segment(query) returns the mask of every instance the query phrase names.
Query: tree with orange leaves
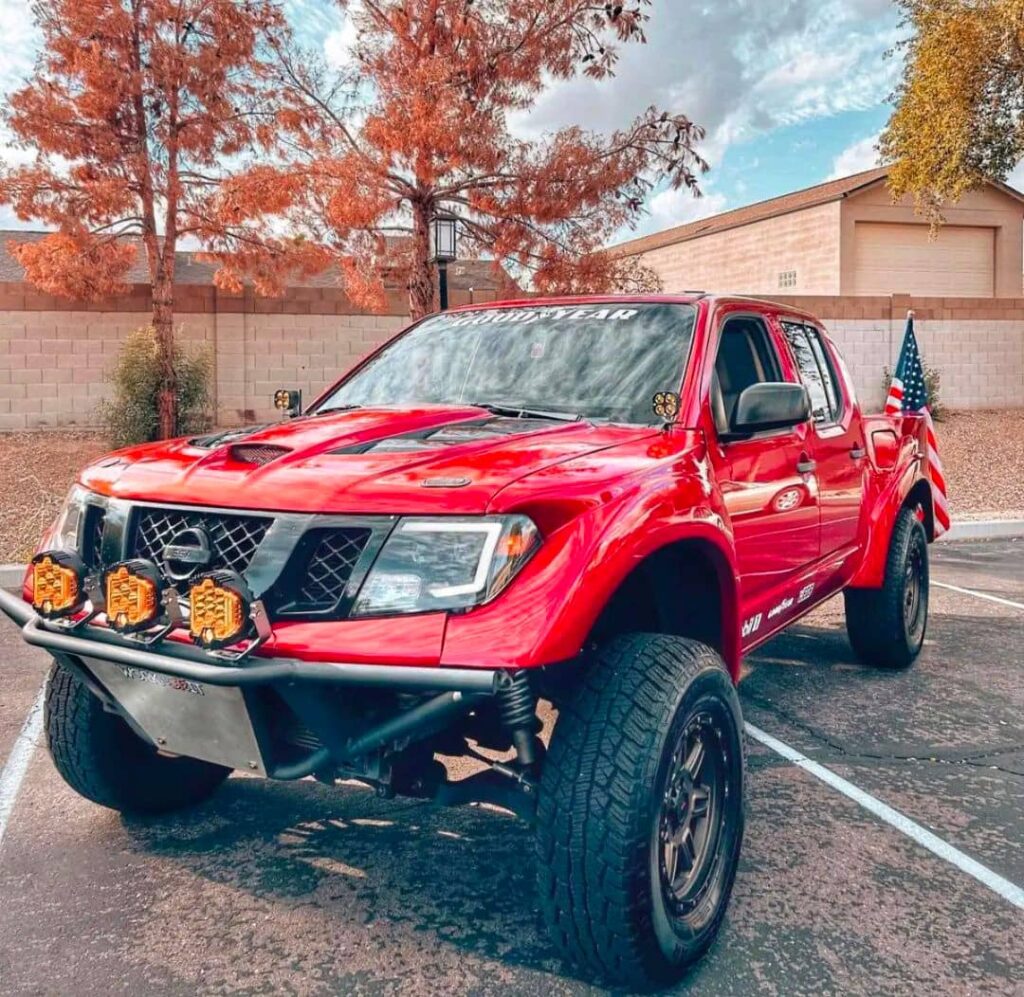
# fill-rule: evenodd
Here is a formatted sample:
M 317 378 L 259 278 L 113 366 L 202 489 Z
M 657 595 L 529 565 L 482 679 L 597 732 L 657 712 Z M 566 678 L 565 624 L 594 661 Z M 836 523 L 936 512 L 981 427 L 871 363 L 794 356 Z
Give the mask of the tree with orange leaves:
M 610 4 L 593 0 L 338 0 L 357 30 L 351 66 L 339 75 L 308 55 L 280 52 L 281 85 L 291 91 L 295 104 L 281 122 L 292 131 L 295 153 L 287 167 L 266 167 L 236 176 L 222 191 L 222 217 L 255 219 L 266 213 L 283 215 L 339 262 L 350 297 L 369 307 L 383 304 L 385 281 L 399 277 L 408 284 L 411 314 L 418 318 L 434 308 L 435 279 L 431 262 L 430 222 L 439 213 L 457 216 L 469 255 L 486 256 L 528 275 L 538 292 L 602 291 L 636 278 L 635 263 L 614 259 L 600 249 L 617 230 L 636 222 L 655 183 L 698 191 L 698 175 L 708 167 L 694 149 L 704 132 L 684 115 L 650 108 L 625 128 L 603 137 L 572 126 L 536 142 L 515 136 L 508 126 L 508 115 L 530 111 L 550 80 L 566 80 L 582 73 L 596 81 L 613 76 L 618 43 L 642 42 L 649 0 Z
M 153 323 L 160 347 L 159 429 L 163 437 L 176 430 L 176 383 L 173 359 L 173 308 L 175 253 L 181 239 L 190 237 L 211 248 L 228 249 L 245 258 L 261 290 L 275 291 L 282 274 L 295 267 L 324 265 L 316 251 L 297 241 L 267 239 L 260 224 L 229 218 L 220 208 L 220 190 L 233 165 L 250 150 L 271 155 L 279 138 L 276 97 L 267 56 L 288 44 L 287 26 L 275 0 L 40 0 L 32 7 L 42 31 L 43 50 L 31 80 L 10 97 L 4 119 L 23 147 L 37 151 L 32 165 L 0 169 L 0 203 L 10 203 L 22 220 L 38 220 L 57 230 L 37 242 L 14 243 L 10 247 L 31 282 L 47 292 L 92 300 L 120 292 L 141 242 L 151 279 Z

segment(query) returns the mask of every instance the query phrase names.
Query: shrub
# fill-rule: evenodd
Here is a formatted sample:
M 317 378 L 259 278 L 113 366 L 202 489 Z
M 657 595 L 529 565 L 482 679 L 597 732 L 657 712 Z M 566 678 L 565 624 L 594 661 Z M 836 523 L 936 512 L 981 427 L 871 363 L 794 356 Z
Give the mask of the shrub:
M 924 363 L 924 378 L 929 400 L 929 406 L 933 419 L 937 422 L 943 421 L 946 414 L 946 407 L 941 401 L 940 393 L 941 387 L 941 374 L 939 370 Z M 892 379 L 893 373 L 890 367 L 886 366 L 883 370 L 883 395 L 887 398 Z
M 151 327 L 144 327 L 129 334 L 107 378 L 113 389 L 111 398 L 100 405 L 99 414 L 113 447 L 120 447 L 156 440 L 158 436 L 158 392 L 160 381 L 159 357 L 155 330 Z M 175 342 L 174 362 L 177 379 L 178 433 L 184 435 L 203 431 L 212 424 L 210 383 L 212 372 L 212 362 L 208 350 L 187 351 Z

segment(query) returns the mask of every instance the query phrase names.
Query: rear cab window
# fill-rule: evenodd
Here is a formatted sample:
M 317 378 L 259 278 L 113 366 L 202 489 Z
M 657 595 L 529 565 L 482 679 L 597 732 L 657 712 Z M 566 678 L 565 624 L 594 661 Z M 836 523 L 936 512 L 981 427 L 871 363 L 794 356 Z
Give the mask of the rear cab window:
M 844 405 L 839 379 L 819 330 L 812 326 L 791 321 L 781 321 L 782 329 L 791 348 L 803 383 L 807 388 L 811 399 L 812 415 L 816 426 L 826 426 L 837 424 L 842 418 Z

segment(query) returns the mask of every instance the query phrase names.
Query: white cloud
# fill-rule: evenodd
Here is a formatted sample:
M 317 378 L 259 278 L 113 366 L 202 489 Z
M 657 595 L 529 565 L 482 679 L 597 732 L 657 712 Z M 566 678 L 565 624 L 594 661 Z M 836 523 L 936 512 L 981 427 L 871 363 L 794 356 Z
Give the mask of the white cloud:
M 1024 192 L 1024 160 L 1008 175 L 1006 182 L 1012 187 L 1019 191 Z
M 351 59 L 351 54 L 357 40 L 357 32 L 353 14 L 357 11 L 359 4 L 357 0 L 350 4 L 341 24 L 329 32 L 324 42 L 324 50 L 329 64 L 336 68 L 346 65 Z
M 878 106 L 891 91 L 900 67 L 898 60 L 884 57 L 900 35 L 895 6 L 882 0 L 746 0 L 721 0 L 713 4 L 679 1 L 653 5 L 647 45 L 621 45 L 616 79 L 600 83 L 580 78 L 551 87 L 529 114 L 513 116 L 513 125 L 521 133 L 536 136 L 573 122 L 604 133 L 622 126 L 651 104 L 685 113 L 708 130 L 702 151 L 715 167 L 730 145 L 751 140 L 778 127 Z
M 24 0 L 0 0 L 0 35 L 4 43 L 4 55 L 0 62 L 0 89 L 5 94 L 12 90 L 27 77 L 33 67 L 39 42 L 38 30 Z
M 727 198 L 722 194 L 714 191 L 706 192 L 701 198 L 695 198 L 689 191 L 668 189 L 654 195 L 648 205 L 650 213 L 638 229 L 636 235 L 641 235 L 660 231 L 720 213 L 727 209 Z
M 833 161 L 831 173 L 827 179 L 838 179 L 879 166 L 879 156 L 877 148 L 880 133 L 875 133 L 852 143 L 838 154 Z

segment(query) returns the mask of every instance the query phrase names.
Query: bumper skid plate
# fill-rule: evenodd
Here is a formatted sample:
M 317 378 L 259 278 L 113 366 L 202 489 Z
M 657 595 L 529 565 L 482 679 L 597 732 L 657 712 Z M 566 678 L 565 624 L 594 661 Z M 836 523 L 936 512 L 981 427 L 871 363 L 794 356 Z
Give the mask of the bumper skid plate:
M 219 687 L 93 658 L 82 657 L 82 663 L 158 749 L 266 776 L 269 766 L 262 754 L 242 692 L 239 688 Z

